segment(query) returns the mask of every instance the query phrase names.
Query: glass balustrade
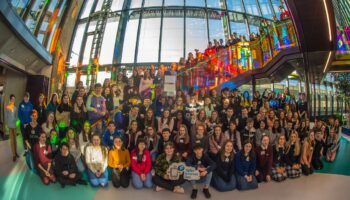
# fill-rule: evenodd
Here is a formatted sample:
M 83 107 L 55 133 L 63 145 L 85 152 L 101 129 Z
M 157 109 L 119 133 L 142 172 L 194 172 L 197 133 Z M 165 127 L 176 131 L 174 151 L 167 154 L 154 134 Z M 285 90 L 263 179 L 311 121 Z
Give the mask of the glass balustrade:
M 205 88 L 212 89 L 240 75 L 251 73 L 255 70 L 263 68 L 275 57 L 284 50 L 297 46 L 298 46 L 297 39 L 291 19 L 286 19 L 288 20 L 281 21 L 264 26 L 260 26 L 260 36 L 254 36 L 248 41 L 242 39 L 231 42 L 230 46 L 213 51 L 209 53 L 208 49 L 204 53 L 197 51 L 195 57 L 191 60 L 187 61 L 186 65 L 182 66 L 177 66 L 178 85 L 181 89 L 185 89 L 191 86 L 196 89 Z

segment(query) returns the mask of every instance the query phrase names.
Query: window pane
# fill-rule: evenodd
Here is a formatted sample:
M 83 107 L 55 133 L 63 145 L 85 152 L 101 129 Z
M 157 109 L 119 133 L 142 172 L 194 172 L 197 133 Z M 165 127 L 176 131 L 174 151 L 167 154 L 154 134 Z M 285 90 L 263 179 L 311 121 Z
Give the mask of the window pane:
M 183 57 L 184 39 L 184 19 L 182 18 L 164 18 L 163 21 L 162 43 L 161 54 L 161 62 L 176 62 L 181 58 L 179 57 Z
M 162 6 L 162 1 L 164 0 L 144 0 L 145 2 L 144 3 L 144 7 L 161 6 Z
M 205 1 L 203 0 L 186 0 L 186 6 L 192 6 L 205 7 Z
M 63 0 L 62 4 L 61 2 L 61 7 L 57 9 L 59 9 L 58 14 L 56 18 L 56 19 L 51 19 L 51 23 L 52 21 L 52 20 L 56 21 L 55 22 L 51 30 L 49 26 L 48 31 L 46 37 L 50 36 L 49 37 L 49 39 L 47 43 L 47 46 L 46 46 L 48 50 L 50 49 L 52 40 L 57 28 L 61 21 L 63 16 L 63 14 L 67 4 L 67 0 Z M 50 22 L 49 25 L 50 26 Z
M 261 10 L 264 17 L 267 18 L 272 19 L 273 13 L 270 6 L 269 1 L 270 0 L 259 0 Z
M 113 11 L 122 10 L 123 6 L 124 0 L 113 0 L 111 7 L 111 11 Z
M 215 39 L 219 41 L 219 39 L 223 39 L 225 42 L 225 36 L 224 32 L 223 21 L 221 20 L 222 14 L 221 16 L 221 12 L 214 11 L 212 12 L 208 12 L 209 28 L 209 37 L 210 41 L 213 41 Z
M 140 8 L 142 4 L 142 0 L 131 0 L 130 8 Z
M 93 20 L 95 21 L 90 21 L 89 26 L 87 32 L 94 32 L 96 28 L 97 22 L 97 20 Z
M 226 0 L 228 10 L 236 11 L 241 12 L 243 12 L 244 11 L 241 0 Z
M 79 24 L 77 28 L 73 43 L 71 52 L 70 61 L 70 66 L 77 66 L 78 64 L 78 60 L 81 48 L 82 40 L 83 38 L 86 25 L 86 23 L 82 24 Z
M 66 86 L 69 87 L 75 87 L 75 85 L 76 73 L 68 73 L 67 78 Z
M 81 18 L 85 18 L 89 16 L 92 6 L 94 2 L 94 0 L 88 0 L 85 2 L 85 6 L 84 9 L 80 18 L 83 19 Z
M 127 23 L 125 34 L 124 42 L 123 47 L 122 59 L 122 63 L 133 63 L 134 61 L 135 52 L 136 44 L 136 39 L 138 28 L 139 19 L 139 15 L 137 14 L 135 15 L 131 15 L 128 22 Z
M 259 25 L 260 23 L 259 18 L 253 17 L 249 17 L 248 15 L 248 21 L 250 30 L 250 34 L 251 33 L 259 34 Z
M 94 12 L 100 11 L 102 7 L 104 0 L 98 0 L 96 7 Z
M 83 83 L 83 86 L 86 87 L 87 86 L 86 83 L 87 79 L 87 75 L 80 75 L 80 81 L 84 82 Z
M 27 8 L 27 6 L 30 1 L 28 0 L 11 0 L 11 4 L 16 13 L 22 17 L 22 15 Z
M 225 5 L 224 0 L 207 0 L 207 7 L 216 8 L 220 8 L 224 9 L 225 7 Z
M 92 47 L 93 35 L 89 35 L 91 36 L 88 36 L 85 44 L 84 49 L 82 64 L 85 65 L 89 64 L 90 60 L 91 48 Z
M 106 79 L 110 79 L 111 77 L 111 72 L 109 71 L 105 72 L 107 71 L 100 71 L 99 73 L 98 71 L 97 80 L 96 79 L 97 83 L 99 83 L 103 84 L 104 80 Z
M 207 24 L 205 17 L 205 11 L 195 12 L 192 14 L 200 14 L 197 18 L 193 17 L 190 17 L 193 15 L 190 15 L 189 11 L 186 11 L 186 17 L 187 15 L 186 22 L 186 53 L 190 52 L 195 53 L 194 49 L 198 49 L 198 50 L 203 52 L 206 48 L 208 43 L 208 39 Z
M 45 0 L 38 0 L 34 2 L 25 23 L 28 28 L 29 28 L 31 32 L 34 32 L 36 28 L 38 22 L 40 18 L 43 13 L 44 8 L 46 4 Z
M 256 0 L 244 0 L 244 2 L 245 8 L 247 13 L 255 15 L 260 15 L 259 12 L 257 2 Z
M 237 33 L 238 36 L 242 35 L 248 37 L 247 26 L 246 27 L 246 22 L 244 18 L 243 14 L 235 13 L 229 13 L 230 23 L 231 33 Z
M 159 18 L 144 18 L 142 20 L 140 34 L 138 52 L 138 57 L 137 61 L 140 62 L 158 62 L 159 41 L 160 31 L 160 25 L 161 19 Z
M 108 19 L 103 39 L 100 55 L 99 63 L 102 64 L 112 64 L 113 57 L 114 53 L 115 44 L 116 36 L 118 28 L 119 22 L 119 17 L 114 18 Z
M 274 10 L 276 14 L 276 17 L 279 19 L 280 14 L 279 7 L 280 6 L 282 5 L 280 0 L 271 0 L 273 7 Z
M 165 0 L 164 2 L 164 6 L 183 6 L 184 4 L 184 0 Z
M 46 12 L 42 22 L 40 26 L 40 27 L 37 38 L 41 44 L 43 42 L 44 38 L 45 35 L 51 18 L 53 14 L 54 9 L 55 9 L 58 4 L 58 0 L 52 0 Z

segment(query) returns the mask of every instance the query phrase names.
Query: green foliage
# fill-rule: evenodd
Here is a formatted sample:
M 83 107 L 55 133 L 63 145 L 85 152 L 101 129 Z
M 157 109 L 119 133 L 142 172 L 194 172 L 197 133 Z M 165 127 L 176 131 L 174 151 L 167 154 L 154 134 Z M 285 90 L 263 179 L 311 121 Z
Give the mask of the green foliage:
M 337 82 L 337 88 L 340 93 L 346 97 L 349 97 L 350 93 L 350 73 L 335 73 L 333 74 L 336 84 Z

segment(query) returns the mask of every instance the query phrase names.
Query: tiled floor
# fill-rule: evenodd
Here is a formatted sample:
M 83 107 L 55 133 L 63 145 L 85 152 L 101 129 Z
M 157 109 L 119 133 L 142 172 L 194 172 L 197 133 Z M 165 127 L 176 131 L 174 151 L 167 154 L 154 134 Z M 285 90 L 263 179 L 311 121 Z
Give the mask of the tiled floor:
M 42 185 L 39 178 L 34 174 L 27 170 L 23 157 L 15 163 L 12 162 L 8 141 L 0 142 L 0 200 L 13 200 L 17 199 L 30 200 L 78 200 L 82 199 L 86 200 L 90 199 L 103 200 L 117 200 L 121 199 L 126 200 L 133 199 L 151 200 L 164 199 L 169 200 L 190 199 L 190 184 L 185 184 L 186 194 L 176 194 L 166 191 L 156 192 L 152 190 L 136 190 L 131 186 L 126 189 L 114 189 L 111 184 L 107 189 L 96 189 L 89 186 L 85 186 L 67 187 L 63 189 L 58 184 L 54 184 L 47 186 Z M 336 162 L 331 164 L 326 163 L 324 170 L 318 172 L 308 177 L 303 177 L 293 180 L 287 180 L 281 183 L 275 183 L 275 182 L 260 184 L 257 190 L 241 192 L 237 190 L 223 193 L 211 189 L 212 199 L 216 200 L 227 199 L 264 200 L 262 199 L 273 200 L 277 200 L 281 199 L 288 200 L 300 199 L 335 200 L 348 200 L 350 195 L 349 182 L 350 184 L 350 142 L 342 138 L 341 147 Z M 197 199 L 204 199 L 203 193 L 199 192 Z

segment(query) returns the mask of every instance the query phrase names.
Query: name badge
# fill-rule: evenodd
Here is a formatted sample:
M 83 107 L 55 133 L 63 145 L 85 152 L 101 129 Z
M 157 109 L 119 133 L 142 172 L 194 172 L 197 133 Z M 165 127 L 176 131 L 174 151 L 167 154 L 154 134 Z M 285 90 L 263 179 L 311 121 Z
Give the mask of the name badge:
M 99 104 L 97 104 L 97 108 L 100 108 L 102 106 Z
M 225 162 L 229 163 L 227 162 L 229 162 L 229 158 L 227 156 L 225 159 Z
M 261 155 L 265 155 L 265 151 L 261 151 Z
M 22 103 L 21 107 L 24 108 L 25 107 Z
M 44 155 L 47 155 L 48 153 L 48 151 L 46 150 L 44 150 Z
M 110 140 L 113 140 L 113 136 L 110 136 Z
M 152 142 L 153 142 L 153 138 L 148 139 Z
M 135 156 L 132 157 L 133 160 L 137 160 L 137 157 Z
M 218 147 L 217 145 L 218 149 L 221 149 L 221 146 L 219 144 Z
M 179 140 L 180 143 L 184 143 L 184 140 L 182 139 Z
M 31 130 L 31 134 L 35 134 L 35 130 Z
M 249 157 L 246 157 L 246 161 L 249 162 Z
M 197 165 L 201 165 L 202 164 L 200 160 L 197 162 Z
M 196 140 L 195 144 L 196 142 L 197 144 L 200 143 L 200 140 Z

